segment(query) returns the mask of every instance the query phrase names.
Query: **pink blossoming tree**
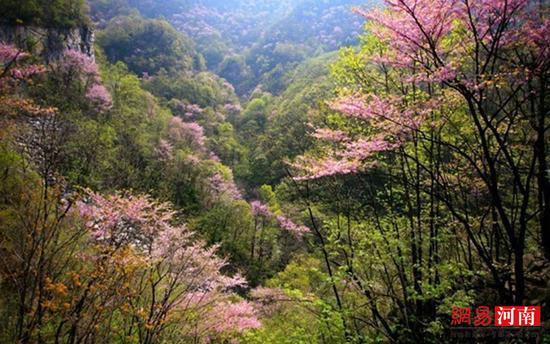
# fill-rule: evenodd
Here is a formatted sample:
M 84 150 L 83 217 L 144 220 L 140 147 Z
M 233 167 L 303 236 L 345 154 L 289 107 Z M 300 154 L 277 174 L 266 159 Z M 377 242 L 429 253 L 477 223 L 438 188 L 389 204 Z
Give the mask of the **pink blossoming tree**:
M 207 247 L 202 241 L 194 239 L 194 234 L 184 225 L 175 225 L 175 213 L 168 204 L 156 202 L 147 196 L 124 196 L 120 194 L 105 197 L 91 192 L 88 199 L 78 205 L 79 213 L 85 222 L 85 227 L 90 231 L 91 237 L 111 255 L 120 250 L 130 247 L 143 262 L 143 267 L 136 272 L 138 293 L 128 301 L 131 308 L 135 311 L 132 321 L 143 343 L 153 343 L 159 340 L 166 327 L 177 327 L 183 336 L 196 337 L 202 341 L 211 336 L 241 332 L 247 329 L 256 328 L 260 326 L 252 307 L 247 302 L 231 303 L 230 298 L 233 288 L 246 286 L 246 281 L 237 274 L 231 277 L 220 273 L 228 262 L 216 255 L 217 247 Z M 196 326 L 189 327 L 187 322 L 192 319 L 197 322 Z M 178 325 L 178 319 L 187 321 Z
M 423 197 L 443 203 L 479 257 L 478 263 L 486 268 L 500 300 L 521 304 L 525 299 L 525 249 L 527 240 L 539 240 L 541 249 L 550 257 L 550 184 L 548 177 L 548 126 L 547 106 L 550 63 L 550 23 L 547 4 L 528 0 L 452 1 L 402 0 L 386 0 L 384 9 L 367 11 L 356 9 L 368 22 L 368 44 L 359 57 L 370 73 L 366 79 L 357 76 L 357 85 L 343 85 L 339 97 L 329 105 L 341 117 L 344 124 L 337 128 L 317 129 L 314 136 L 320 140 L 317 149 L 297 159 L 291 164 L 298 174 L 294 179 L 306 185 L 315 180 L 344 175 L 367 173 L 374 166 L 383 165 L 392 179 L 404 181 L 402 187 L 413 202 L 408 205 L 417 215 L 411 217 L 411 256 L 413 287 L 417 295 L 424 293 L 421 282 L 425 275 L 418 266 L 423 262 L 423 240 L 434 240 L 434 232 L 425 233 L 420 214 L 426 206 Z M 513 287 L 499 269 L 501 258 L 492 254 L 500 244 L 487 239 L 493 234 L 507 238 L 504 247 L 511 252 Z M 476 181 L 475 195 L 485 194 L 490 202 L 471 211 L 472 189 L 468 182 Z M 392 329 L 378 316 L 381 330 L 394 341 Z M 373 296 L 356 275 L 357 286 L 369 299 Z M 423 305 L 419 302 L 412 310 L 421 314 Z M 491 228 L 483 222 L 490 217 L 495 225 Z M 376 305 L 372 305 L 372 314 L 380 314 Z
M 200 151 L 205 151 L 206 138 L 204 134 L 204 130 L 202 126 L 195 122 L 185 122 L 179 117 L 173 117 L 170 122 L 169 137 L 173 144 L 184 144 L 195 150 Z
M 110 110 L 112 106 L 112 99 L 110 94 L 106 87 L 102 84 L 98 66 L 94 60 L 89 56 L 81 52 L 74 50 L 67 50 L 54 67 L 55 74 L 60 78 L 61 84 L 67 88 L 66 93 L 72 87 L 76 85 L 78 90 L 83 94 L 92 107 L 94 111 L 101 113 Z

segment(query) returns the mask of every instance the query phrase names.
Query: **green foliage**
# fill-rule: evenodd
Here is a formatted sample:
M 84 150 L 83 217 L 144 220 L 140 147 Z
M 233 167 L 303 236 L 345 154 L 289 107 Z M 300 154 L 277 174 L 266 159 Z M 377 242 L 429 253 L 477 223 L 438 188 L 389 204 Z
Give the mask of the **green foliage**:
M 10 25 L 22 24 L 29 25 L 34 25 L 51 28 L 71 28 L 83 25 L 89 25 L 87 14 L 88 9 L 85 0 L 4 0 L 0 5 L 0 11 L 2 14 L 1 22 Z
M 252 99 L 247 105 L 242 114 L 242 119 L 240 125 L 242 135 L 244 139 L 253 139 L 258 135 L 265 131 L 269 114 L 268 112 L 271 99 L 270 95 L 266 94 L 262 96 Z
M 244 343 L 258 344 L 263 343 L 286 343 L 290 344 L 299 343 L 346 343 L 341 315 L 333 306 L 320 299 L 328 291 L 326 282 L 327 278 L 326 274 L 322 271 L 321 262 L 316 258 L 304 256 L 298 256 L 287 265 L 284 270 L 265 283 L 268 287 L 281 289 L 289 300 L 265 306 L 268 315 L 262 320 L 263 329 L 248 332 L 243 339 Z
M 213 129 L 213 134 L 209 141 L 215 153 L 223 162 L 234 170 L 236 175 L 241 175 L 241 171 L 245 170 L 248 168 L 246 164 L 247 150 L 240 142 L 232 124 L 227 122 L 222 122 Z
M 171 71 L 176 70 L 191 70 L 195 67 L 199 67 L 196 62 L 198 57 L 194 49 L 194 44 L 186 35 L 175 30 L 167 21 L 147 19 L 134 15 L 126 17 L 117 17 L 111 20 L 108 26 L 98 36 L 98 43 L 104 50 L 109 61 L 112 62 L 121 61 L 128 65 L 129 70 L 141 76 L 144 72 L 150 75 L 158 73 L 163 68 Z
M 32 173 L 25 175 L 21 174 L 21 169 L 24 165 L 24 160 L 21 154 L 16 151 L 12 141 L 13 137 L 4 137 L 0 141 L 0 172 L 2 170 L 0 188 L 0 212 L 4 215 L 0 217 L 3 222 L 9 219 L 4 212 L 7 210 L 10 199 L 17 197 L 25 187 L 25 183 L 28 182 L 25 178 L 33 179 L 37 179 L 38 176 Z
M 90 7 L 90 15 L 94 21 L 103 25 L 107 22 L 114 17 L 121 15 L 128 15 L 132 10 L 129 5 L 128 0 L 87 0 Z
M 126 188 L 145 188 L 147 179 L 144 174 L 145 168 L 152 161 L 154 152 L 153 148 L 165 131 L 171 114 L 168 110 L 160 107 L 155 98 L 141 88 L 139 80 L 135 76 L 131 75 L 123 64 L 119 63 L 114 66 L 110 66 L 105 69 L 105 83 L 112 92 L 113 102 L 112 118 L 110 120 L 117 133 L 116 141 L 118 146 L 114 163 L 110 172 L 113 183 L 120 185 Z
M 254 94 L 239 118 L 236 127 L 244 145 L 248 147 L 249 157 L 249 169 L 246 176 L 242 175 L 254 187 L 264 184 L 274 185 L 287 176 L 285 161 L 305 152 L 311 145 L 308 123 L 317 121 L 319 117 L 329 111 L 323 100 L 333 94 L 332 83 L 327 66 L 336 58 L 335 54 L 327 54 L 320 57 L 308 60 L 291 72 L 280 78 L 284 84 L 288 84 L 285 91 L 278 97 L 260 93 Z
M 286 290 L 292 290 L 299 291 L 302 295 L 314 294 L 321 295 L 328 291 L 326 281 L 327 281 L 327 277 L 323 270 L 321 261 L 317 258 L 304 255 L 295 257 L 285 268 L 270 280 L 265 283 L 270 287 L 282 288 Z
M 246 83 L 251 76 L 251 71 L 243 57 L 236 55 L 232 55 L 224 58 L 221 62 L 218 68 L 218 74 L 236 86 L 241 93 L 246 90 Z
M 145 80 L 143 84 L 146 89 L 157 96 L 163 98 L 168 101 L 172 99 L 198 105 L 203 108 L 210 107 L 222 106 L 227 103 L 237 101 L 233 88 L 222 79 L 214 74 L 207 72 L 191 73 L 182 71 L 176 72 L 169 72 L 163 69 L 155 76 Z
M 122 188 L 129 188 L 148 191 L 151 186 L 150 166 L 155 163 L 154 146 L 166 132 L 171 115 L 169 110 L 160 106 L 158 101 L 150 94 L 142 89 L 140 80 L 121 62 L 114 65 L 107 64 L 102 55 L 97 55 L 101 65 L 102 81 L 112 97 L 112 108 L 103 113 L 99 113 L 88 104 L 84 88 L 85 81 L 78 78 L 61 78 L 55 73 L 51 73 L 46 83 L 32 91 L 41 101 L 55 106 L 61 110 L 59 117 L 62 135 L 56 138 L 58 144 L 62 146 L 59 169 L 69 183 L 101 190 L 112 190 Z M 55 93 L 51 90 L 63 90 Z
M 230 48 L 227 45 L 222 38 L 216 35 L 203 40 L 197 41 L 197 50 L 201 52 L 205 59 L 206 65 L 209 70 L 223 70 L 223 68 L 219 68 L 220 64 L 227 58 L 225 57 L 231 54 Z M 228 80 L 230 80 L 228 77 L 224 77 Z M 223 73 L 219 72 L 220 76 Z
M 386 47 L 377 39 L 373 35 L 366 35 L 362 36 L 360 47 L 350 47 L 340 49 L 338 59 L 330 64 L 330 74 L 336 85 L 336 88 L 340 94 L 371 91 L 375 89 L 380 92 L 384 91 L 378 86 L 384 83 L 383 75 L 377 71 L 375 66 L 369 63 L 370 58 L 385 51 Z
M 220 251 L 225 256 L 230 256 L 235 269 L 247 271 L 250 264 L 249 257 L 250 248 L 249 244 L 252 236 L 253 221 L 249 205 L 243 201 L 234 201 L 232 202 L 223 202 L 215 204 L 211 209 L 205 212 L 197 221 L 195 225 L 208 240 L 210 244 L 221 244 Z

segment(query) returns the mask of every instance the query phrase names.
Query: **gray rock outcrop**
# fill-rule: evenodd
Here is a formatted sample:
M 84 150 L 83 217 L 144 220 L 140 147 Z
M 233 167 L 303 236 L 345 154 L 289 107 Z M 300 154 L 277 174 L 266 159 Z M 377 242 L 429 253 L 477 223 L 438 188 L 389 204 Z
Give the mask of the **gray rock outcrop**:
M 77 50 L 87 55 L 93 59 L 95 58 L 94 51 L 94 33 L 92 28 L 88 27 L 81 27 L 68 29 L 44 28 L 33 26 L 14 26 L 0 25 L 0 42 L 14 44 L 23 49 L 30 51 L 34 54 L 41 57 L 47 62 L 55 60 L 61 57 L 66 50 Z

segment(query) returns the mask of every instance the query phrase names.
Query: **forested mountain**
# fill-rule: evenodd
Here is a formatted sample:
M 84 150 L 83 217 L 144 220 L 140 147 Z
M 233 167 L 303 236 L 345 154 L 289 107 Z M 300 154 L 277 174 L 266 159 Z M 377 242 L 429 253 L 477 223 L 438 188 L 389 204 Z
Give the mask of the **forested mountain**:
M 282 81 L 284 75 L 306 59 L 326 52 L 335 51 L 340 47 L 356 43 L 362 24 L 362 19 L 351 11 L 354 6 L 371 7 L 379 1 L 336 0 L 270 1 L 206 1 L 174 0 L 160 4 L 153 1 L 91 0 L 92 16 L 102 25 L 107 25 L 108 21 L 117 15 L 129 15 L 134 10 L 146 17 L 153 18 L 161 17 L 170 22 L 174 27 L 190 36 L 196 42 L 197 50 L 204 56 L 207 67 L 233 84 L 239 95 L 249 94 L 258 86 L 272 93 L 281 93 L 285 87 Z
M 370 5 L 368 2 L 343 0 L 344 1 L 318 1 L 312 0 L 302 2 L 296 6 L 291 13 L 274 24 L 251 49 L 245 57 L 246 64 L 253 72 L 253 81 L 272 93 L 280 93 L 286 86 L 281 80 L 286 73 L 300 63 L 308 58 L 320 55 L 325 52 L 334 51 L 341 47 L 357 43 L 358 36 L 361 29 L 362 19 L 351 11 L 353 6 Z
M 0 321 L 0 343 L 278 344 L 427 343 L 550 343 L 550 21 L 550 2 L 523 0 L 462 1 L 272 0 L 0 0 Z

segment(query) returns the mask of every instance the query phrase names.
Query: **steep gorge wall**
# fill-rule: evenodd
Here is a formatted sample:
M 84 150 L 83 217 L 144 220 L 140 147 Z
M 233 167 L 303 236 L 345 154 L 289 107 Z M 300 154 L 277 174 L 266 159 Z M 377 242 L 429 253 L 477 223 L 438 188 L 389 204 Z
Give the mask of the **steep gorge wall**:
M 66 50 L 77 50 L 87 55 L 93 59 L 95 58 L 94 51 L 94 32 L 92 28 L 88 27 L 81 27 L 68 29 L 48 28 L 44 28 L 33 26 L 12 26 L 0 25 L 0 42 L 14 44 L 23 49 L 28 50 L 41 57 L 47 62 L 57 59 L 62 56 Z

